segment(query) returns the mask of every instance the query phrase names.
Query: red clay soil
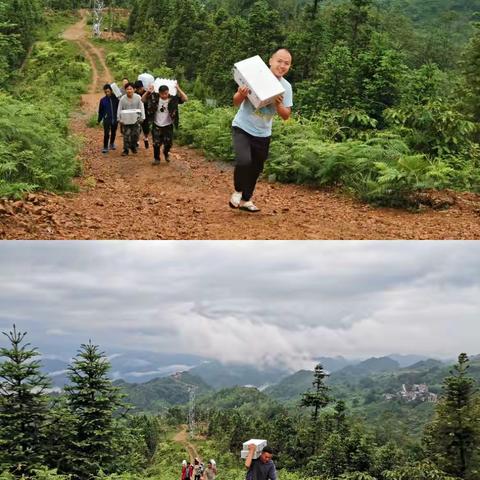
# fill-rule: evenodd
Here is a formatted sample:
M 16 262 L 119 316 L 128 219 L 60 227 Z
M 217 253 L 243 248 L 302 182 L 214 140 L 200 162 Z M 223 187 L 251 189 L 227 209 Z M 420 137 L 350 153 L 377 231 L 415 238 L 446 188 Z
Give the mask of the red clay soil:
M 101 154 L 103 131 L 86 127 L 87 120 L 97 109 L 102 84 L 112 79 L 104 60 L 103 52 L 89 42 L 84 20 L 65 32 L 65 38 L 77 42 L 94 69 L 93 80 L 89 94 L 83 96 L 81 109 L 72 116 L 71 127 L 74 133 L 86 139 L 80 155 L 83 166 L 83 176 L 76 181 L 80 192 L 60 196 L 46 193 L 29 195 L 21 201 L 0 200 L 0 238 L 5 239 L 480 239 L 480 195 L 445 192 L 428 195 L 435 207 L 416 213 L 401 210 L 378 208 L 360 203 L 336 191 L 317 190 L 308 187 L 260 182 L 255 195 L 255 201 L 262 211 L 256 215 L 228 208 L 228 200 L 232 190 L 232 169 L 230 165 L 208 161 L 197 151 L 175 145 L 172 151 L 170 164 L 151 166 L 152 150 L 143 149 L 143 141 L 137 155 L 120 157 L 121 149 L 106 155 Z

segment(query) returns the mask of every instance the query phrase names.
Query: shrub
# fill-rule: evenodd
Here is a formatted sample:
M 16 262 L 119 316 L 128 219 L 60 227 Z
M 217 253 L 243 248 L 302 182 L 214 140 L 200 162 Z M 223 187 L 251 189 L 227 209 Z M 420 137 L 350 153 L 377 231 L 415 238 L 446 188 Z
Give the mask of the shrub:
M 15 98 L 5 93 L 0 93 L 0 196 L 18 197 L 27 192 L 35 190 L 65 191 L 73 188 L 71 180 L 79 171 L 80 167 L 76 159 L 78 142 L 69 136 L 68 125 L 70 109 L 78 102 L 79 95 L 84 91 L 90 74 L 90 69 L 82 56 L 78 54 L 75 47 L 67 42 L 57 40 L 53 42 L 38 42 L 34 47 L 24 72 L 24 79 L 17 85 Z
M 269 161 L 266 165 L 265 173 L 272 180 L 291 183 L 341 187 L 359 199 L 379 205 L 398 206 L 410 206 L 416 201 L 413 193 L 425 189 L 453 188 L 480 191 L 480 154 L 478 145 L 471 143 L 466 156 L 430 156 L 414 150 L 394 130 L 380 131 L 373 130 L 376 121 L 361 111 L 346 110 L 332 113 L 321 112 L 314 119 L 293 118 L 286 122 L 274 121 L 274 132 Z M 235 113 L 235 108 L 210 108 L 198 101 L 192 101 L 183 106 L 181 126 L 177 136 L 181 142 L 203 150 L 208 158 L 215 158 L 227 161 L 233 160 L 233 150 L 231 142 L 231 122 Z

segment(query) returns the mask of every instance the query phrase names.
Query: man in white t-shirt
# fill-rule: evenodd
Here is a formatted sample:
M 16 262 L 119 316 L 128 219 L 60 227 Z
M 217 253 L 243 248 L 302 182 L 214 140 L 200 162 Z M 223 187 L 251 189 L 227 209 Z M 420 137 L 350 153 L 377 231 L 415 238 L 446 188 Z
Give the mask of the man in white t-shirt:
M 173 143 L 173 129 L 174 125 L 178 128 L 179 118 L 178 105 L 182 104 L 188 100 L 187 96 L 176 83 L 177 95 L 174 96 L 170 95 L 168 86 L 164 85 L 160 86 L 158 94 L 154 92 L 152 84 L 142 98 L 147 107 L 147 111 L 153 122 L 152 133 L 154 156 L 153 165 L 160 165 L 160 154 L 162 144 L 165 161 L 169 163 L 169 153 Z
M 292 63 L 291 53 L 286 48 L 281 48 L 274 52 L 269 61 L 270 69 L 285 89 L 285 94 L 277 98 L 275 103 L 258 109 L 254 107 L 247 97 L 249 92 L 247 87 L 239 87 L 233 98 L 234 105 L 240 107 L 232 123 L 233 133 L 233 142 L 235 154 L 234 185 L 235 190 L 230 199 L 229 206 L 253 213 L 261 210 L 251 201 L 258 178 L 264 169 L 264 163 L 268 157 L 274 115 L 278 114 L 284 121 L 290 117 L 293 103 L 292 89 L 290 83 L 282 77 L 288 73 Z

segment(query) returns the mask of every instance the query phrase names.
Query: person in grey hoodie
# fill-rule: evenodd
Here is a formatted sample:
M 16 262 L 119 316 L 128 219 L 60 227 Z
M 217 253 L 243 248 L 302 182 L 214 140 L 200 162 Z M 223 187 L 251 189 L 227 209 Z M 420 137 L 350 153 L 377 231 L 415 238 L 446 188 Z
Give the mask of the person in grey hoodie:
M 118 108 L 118 121 L 120 125 L 124 140 L 124 148 L 122 153 L 122 157 L 128 155 L 130 149 L 133 153 L 137 153 L 137 147 L 140 131 L 140 125 L 145 119 L 145 112 L 144 105 L 140 96 L 134 92 L 134 86 L 131 84 L 127 84 L 125 88 L 126 94 L 120 100 Z M 136 111 L 136 115 L 125 112 L 125 111 Z

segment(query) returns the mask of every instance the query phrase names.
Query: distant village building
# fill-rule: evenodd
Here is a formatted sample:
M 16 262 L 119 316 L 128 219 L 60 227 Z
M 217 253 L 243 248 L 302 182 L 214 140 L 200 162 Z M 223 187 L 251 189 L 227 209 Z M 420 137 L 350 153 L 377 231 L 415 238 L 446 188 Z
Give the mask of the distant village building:
M 438 400 L 438 395 L 430 392 L 426 384 L 416 384 L 409 386 L 403 383 L 401 391 L 400 391 L 395 394 L 384 394 L 384 400 L 390 401 L 395 399 L 399 399 L 407 402 L 411 402 L 415 401 L 436 403 Z

